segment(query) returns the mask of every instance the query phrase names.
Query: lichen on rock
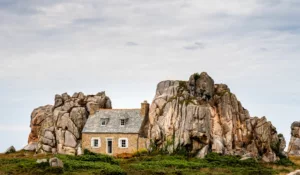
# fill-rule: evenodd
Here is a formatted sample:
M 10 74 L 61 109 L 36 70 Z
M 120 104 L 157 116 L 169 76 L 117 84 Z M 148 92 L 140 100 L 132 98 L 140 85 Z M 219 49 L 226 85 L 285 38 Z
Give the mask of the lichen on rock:
M 84 126 L 89 116 L 94 113 L 98 110 L 103 108 L 110 109 L 112 108 L 111 101 L 109 97 L 105 95 L 105 92 L 100 92 L 95 95 L 85 95 L 81 92 L 75 93 L 71 96 L 66 93 L 59 95 L 55 95 L 54 105 L 48 105 L 44 106 L 34 109 L 31 115 L 31 121 L 30 125 L 31 129 L 28 140 L 28 145 L 24 149 L 33 151 L 35 150 L 38 152 L 48 152 L 64 154 L 72 154 L 70 155 L 78 154 L 77 151 L 80 150 L 81 133 Z
M 289 144 L 287 153 L 290 155 L 299 156 L 300 156 L 300 121 L 296 121 L 292 123 L 291 128 L 291 136 Z
M 209 152 L 214 152 L 229 155 L 247 155 L 253 157 L 262 157 L 265 162 L 273 162 L 279 159 L 278 154 L 272 148 L 272 143 L 278 143 L 279 139 L 276 129 L 266 118 L 251 117 L 248 111 L 243 107 L 241 103 L 225 84 L 214 84 L 214 80 L 206 73 L 204 72 L 200 74 L 196 73 L 190 76 L 189 81 L 173 81 L 169 80 L 161 82 L 157 85 L 156 94 L 150 108 L 149 115 L 149 122 L 142 127 L 148 128 L 148 137 L 151 143 L 155 145 L 155 148 L 160 149 L 168 150 L 170 153 L 183 148 L 198 157 L 203 157 Z

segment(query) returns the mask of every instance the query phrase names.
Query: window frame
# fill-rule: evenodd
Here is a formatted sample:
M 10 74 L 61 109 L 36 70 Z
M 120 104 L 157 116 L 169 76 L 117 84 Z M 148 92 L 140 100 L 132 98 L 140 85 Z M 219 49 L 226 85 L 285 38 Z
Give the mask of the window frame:
M 92 137 L 91 140 L 91 148 L 100 148 L 101 146 L 101 141 L 100 137 Z M 95 142 L 93 141 L 98 140 L 98 146 L 95 146 L 94 144 Z
M 126 120 L 124 119 L 120 119 L 120 126 L 124 127 L 126 124 Z M 124 124 L 122 126 L 122 122 L 123 120 Z
M 113 155 L 114 150 L 113 145 L 114 147 L 114 138 L 112 137 L 105 137 L 106 143 L 106 154 L 111 155 Z M 112 150 L 111 153 L 109 153 L 108 148 L 108 141 L 111 141 L 112 144 L 111 147 L 112 145 L 111 150 Z
M 128 148 L 129 143 L 128 142 L 128 138 L 119 138 L 118 141 L 118 147 L 121 148 Z M 125 140 L 125 147 L 122 147 L 122 141 Z
M 106 120 L 102 120 L 101 122 L 101 126 L 106 126 L 107 124 Z M 105 124 L 103 124 L 104 121 Z

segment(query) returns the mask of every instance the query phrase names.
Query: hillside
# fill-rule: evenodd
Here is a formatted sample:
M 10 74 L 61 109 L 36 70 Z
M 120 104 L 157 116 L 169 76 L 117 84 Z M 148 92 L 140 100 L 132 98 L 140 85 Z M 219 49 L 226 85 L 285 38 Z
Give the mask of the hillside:
M 123 175 L 128 174 L 132 175 L 149 174 L 188 175 L 192 174 L 197 175 L 225 175 L 229 174 L 244 175 L 260 175 L 285 174 L 300 168 L 300 158 L 291 159 L 298 163 L 294 165 L 288 161 L 281 161 L 274 163 L 265 163 L 252 159 L 241 161 L 239 156 L 221 156 L 215 153 L 207 154 L 204 159 L 190 158 L 183 155 L 168 155 L 157 153 L 149 153 L 142 152 L 126 159 L 120 158 L 114 158 L 109 156 L 90 153 L 86 152 L 86 154 L 81 156 L 60 155 L 44 154 L 35 154 L 31 152 L 22 151 L 17 153 L 5 154 L 0 154 L 0 174 L 18 174 L 33 175 L 41 174 L 45 175 L 60 174 L 65 174 L 74 175 L 83 174 L 88 175 L 92 174 L 111 175 Z M 47 159 L 56 156 L 64 162 L 64 168 L 51 168 L 48 162 L 39 164 L 35 161 L 43 159 Z

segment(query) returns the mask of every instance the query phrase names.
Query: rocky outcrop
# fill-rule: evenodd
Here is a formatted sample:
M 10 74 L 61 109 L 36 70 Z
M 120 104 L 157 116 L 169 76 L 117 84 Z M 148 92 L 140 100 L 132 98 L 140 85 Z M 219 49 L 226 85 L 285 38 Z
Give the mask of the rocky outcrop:
M 143 127 L 148 129 L 148 138 L 150 138 L 152 147 L 165 150 L 171 153 L 172 152 L 184 149 L 192 153 L 198 157 L 203 157 L 209 152 L 214 152 L 229 155 L 245 155 L 253 157 L 260 157 L 267 162 L 273 162 L 278 160 L 278 156 L 283 149 L 279 149 L 281 141 L 277 134 L 276 129 L 266 118 L 250 117 L 249 112 L 243 107 L 241 103 L 225 84 L 214 84 L 214 80 L 206 73 L 204 72 L 200 74 L 193 74 L 188 81 L 166 81 L 160 82 L 157 86 L 156 94 L 149 111 L 149 120 Z
M 16 152 L 16 150 L 14 146 L 11 146 L 3 153 L 7 154 Z
M 111 102 L 110 98 L 105 95 L 105 92 L 101 92 L 95 95 L 85 95 L 81 92 L 75 93 L 71 96 L 66 93 L 59 95 L 55 95 L 55 101 L 54 105 L 48 105 L 44 106 L 34 109 L 31 115 L 31 125 L 30 123 L 31 131 L 28 140 L 28 145 L 23 149 L 30 150 L 35 150 L 39 152 L 48 152 L 64 154 L 77 154 L 77 150 L 81 151 L 80 144 L 81 136 L 81 132 L 86 122 L 88 117 L 93 114 L 98 110 L 103 108 L 110 109 L 112 108 Z
M 294 122 L 293 122 L 291 126 L 291 137 L 288 148 L 288 152 L 287 152 L 289 155 L 300 156 L 300 122 L 298 121 Z
M 64 168 L 64 166 L 63 162 L 59 159 L 55 157 L 50 159 L 49 160 L 49 165 L 52 167 Z
M 286 175 L 300 175 L 300 170 L 297 170 L 288 174 Z

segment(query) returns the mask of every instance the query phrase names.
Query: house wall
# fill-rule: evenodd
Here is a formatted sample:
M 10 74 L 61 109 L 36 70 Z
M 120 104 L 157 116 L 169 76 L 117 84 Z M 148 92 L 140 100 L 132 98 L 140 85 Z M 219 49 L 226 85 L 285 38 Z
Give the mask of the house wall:
M 83 133 L 82 136 L 82 148 L 90 150 L 92 152 L 104 154 L 107 154 L 107 147 L 106 138 L 112 138 L 113 142 L 112 144 L 113 146 L 113 152 L 112 154 L 113 156 L 124 153 L 133 153 L 137 151 L 139 148 L 139 150 L 147 148 L 146 147 L 146 138 L 139 138 L 138 134 L 117 134 L 111 133 L 113 134 L 105 133 Z M 128 148 L 119 148 L 118 145 L 119 138 L 127 138 L 128 140 Z M 100 143 L 101 143 L 99 148 L 92 148 L 91 141 L 92 137 L 99 137 L 100 139 Z

